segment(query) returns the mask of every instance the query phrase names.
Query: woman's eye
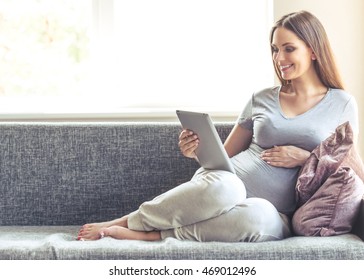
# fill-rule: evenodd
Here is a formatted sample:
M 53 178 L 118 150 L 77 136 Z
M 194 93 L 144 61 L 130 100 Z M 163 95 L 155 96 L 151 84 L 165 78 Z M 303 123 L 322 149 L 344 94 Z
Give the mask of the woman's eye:
M 287 49 L 286 47 L 286 52 L 290 52 L 289 53 L 294 51 L 296 49 L 292 47 L 288 47 Z
M 278 49 L 274 47 L 272 47 L 272 52 L 277 53 L 278 51 Z

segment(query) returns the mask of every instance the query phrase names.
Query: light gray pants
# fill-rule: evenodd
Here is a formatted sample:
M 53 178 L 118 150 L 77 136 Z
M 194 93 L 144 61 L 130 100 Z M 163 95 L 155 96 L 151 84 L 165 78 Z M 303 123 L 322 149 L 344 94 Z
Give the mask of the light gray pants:
M 142 231 L 160 230 L 162 238 L 173 237 L 181 240 L 218 241 L 235 242 L 239 241 L 254 242 L 283 239 L 290 236 L 289 219 L 284 215 L 279 213 L 273 205 L 266 200 L 258 198 L 246 198 L 246 191 L 243 182 L 235 175 L 226 171 L 208 171 L 200 168 L 190 181 L 174 188 L 150 201 L 144 203 L 135 211 L 130 214 L 128 220 L 128 227 L 133 230 Z

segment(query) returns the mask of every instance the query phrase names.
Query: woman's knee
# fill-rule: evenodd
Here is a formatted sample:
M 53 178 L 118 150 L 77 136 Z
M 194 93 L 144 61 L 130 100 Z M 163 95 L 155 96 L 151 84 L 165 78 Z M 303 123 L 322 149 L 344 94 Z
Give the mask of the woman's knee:
M 242 202 L 246 199 L 246 191 L 244 183 L 239 179 L 236 175 L 226 171 L 209 171 L 202 174 L 198 179 L 204 187 L 203 193 L 212 199 L 217 201 L 214 203 L 224 203 L 224 201 L 228 201 L 229 203 L 234 200 L 234 204 L 238 204 Z

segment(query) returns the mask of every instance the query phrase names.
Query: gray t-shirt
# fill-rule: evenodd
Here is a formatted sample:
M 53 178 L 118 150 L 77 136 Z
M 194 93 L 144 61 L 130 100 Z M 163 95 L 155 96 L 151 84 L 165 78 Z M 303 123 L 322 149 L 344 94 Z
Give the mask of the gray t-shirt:
M 295 186 L 300 167 L 286 168 L 274 167 L 261 160 L 260 155 L 264 150 L 274 146 L 291 145 L 299 147 L 306 150 L 311 151 L 334 132 L 338 125 L 349 121 L 355 133 L 358 133 L 358 110 L 355 98 L 342 90 L 336 89 L 330 89 L 322 100 L 314 107 L 302 114 L 295 117 L 286 117 L 281 109 L 279 99 L 280 85 L 254 93 L 250 100 L 246 105 L 238 120 L 239 125 L 253 131 L 252 143 L 248 149 L 233 157 L 232 161 L 236 170 L 237 174 L 246 186 L 248 197 L 259 197 L 267 199 L 276 207 L 279 212 L 290 214 L 295 210 Z

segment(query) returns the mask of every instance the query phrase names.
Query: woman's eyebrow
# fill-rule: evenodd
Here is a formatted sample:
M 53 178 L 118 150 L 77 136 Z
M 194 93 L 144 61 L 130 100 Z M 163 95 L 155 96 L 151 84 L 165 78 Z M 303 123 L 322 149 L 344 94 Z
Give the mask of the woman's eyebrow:
M 285 42 L 287 43 L 282 44 L 282 47 L 289 45 L 294 45 L 294 43 L 289 42 Z M 273 42 L 271 45 L 272 47 L 276 47 L 276 46 Z

